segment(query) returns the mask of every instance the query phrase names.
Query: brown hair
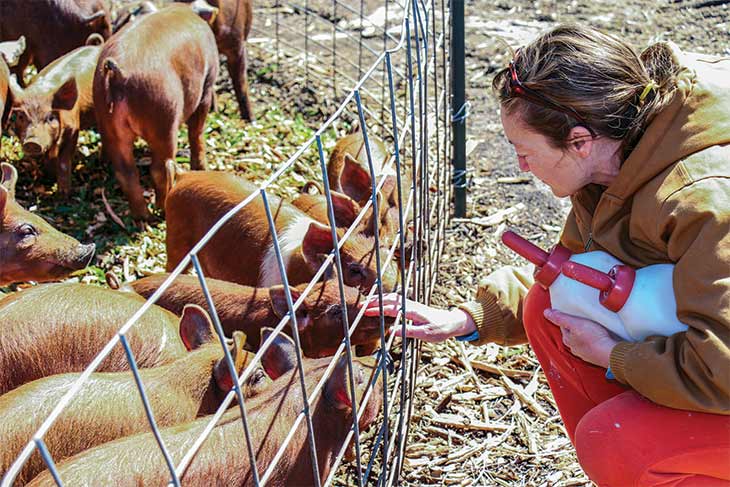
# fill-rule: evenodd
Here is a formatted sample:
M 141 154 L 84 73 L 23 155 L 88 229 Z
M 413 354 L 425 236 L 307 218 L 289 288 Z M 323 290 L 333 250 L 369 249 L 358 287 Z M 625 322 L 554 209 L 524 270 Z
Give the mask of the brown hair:
M 619 39 L 594 29 L 566 23 L 546 32 L 518 51 L 513 60 L 515 72 L 523 84 L 556 104 L 577 111 L 598 135 L 622 141 L 624 157 L 632 150 L 653 118 L 671 102 L 676 88 L 676 77 L 681 69 L 667 43 L 655 43 L 639 55 L 631 46 Z M 492 86 L 499 98 L 503 108 L 511 112 L 518 110 L 526 124 L 549 139 L 556 148 L 565 148 L 570 130 L 580 123 L 572 116 L 524 99 L 511 91 L 509 67 L 496 73 Z

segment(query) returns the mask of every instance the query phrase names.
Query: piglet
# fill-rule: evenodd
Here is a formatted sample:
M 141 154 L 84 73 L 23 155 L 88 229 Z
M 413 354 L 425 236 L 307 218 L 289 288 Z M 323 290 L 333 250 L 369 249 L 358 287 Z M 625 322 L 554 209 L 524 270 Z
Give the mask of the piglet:
M 211 5 L 218 8 L 218 13 L 211 25 L 215 36 L 220 53 L 226 56 L 228 69 L 235 93 L 242 119 L 246 121 L 251 121 L 253 117 L 250 101 L 247 73 L 247 53 L 246 42 L 251 29 L 253 13 L 252 0 L 207 0 Z M 202 0 L 181 0 L 182 2 L 196 4 Z
M 106 155 L 111 161 L 118 181 L 129 202 L 133 218 L 144 219 L 149 216 L 133 154 L 133 143 L 138 136 L 144 138 L 150 146 L 152 157 L 150 169 L 156 192 L 157 207 L 164 208 L 167 191 L 166 161 L 174 159 L 177 151 L 177 135 L 180 124 L 187 123 L 191 150 L 191 166 L 195 169 L 205 169 L 203 133 L 206 117 L 214 99 L 214 85 L 218 70 L 218 53 L 212 31 L 207 24 L 186 5 L 173 4 L 143 17 L 122 29 L 105 44 L 100 55 L 93 82 L 93 96 L 97 121 Z
M 60 479 L 67 485 L 113 485 L 119 487 L 141 487 L 167 485 L 170 475 L 153 435 L 146 432 L 92 448 L 57 464 Z M 215 427 L 181 478 L 182 484 L 188 486 L 208 486 L 215 485 L 233 487 L 254 485 L 240 414 L 235 408 L 226 413 Z M 259 474 L 263 473 L 272 463 L 272 459 L 304 406 L 297 371 L 292 370 L 275 380 L 271 387 L 247 403 L 247 413 Z M 328 476 L 336 455 L 342 447 L 353 422 L 346 359 L 342 357 L 311 406 L 320 484 Z M 306 423 L 302 421 L 266 485 L 277 486 L 314 486 Z M 211 419 L 203 417 L 193 422 L 163 429 L 162 437 L 174 461 L 178 463 Z M 379 376 L 367 404 L 358 408 L 360 430 L 364 431 L 373 423 L 382 406 L 382 380 Z M 359 403 L 376 370 L 370 358 L 357 360 L 353 362 L 356 396 Z M 309 394 L 322 377 L 331 359 L 305 360 L 305 383 Z M 52 476 L 46 471 L 32 481 L 29 486 L 55 486 Z
M 106 39 L 111 35 L 111 28 L 107 9 L 103 0 L 0 0 L 0 41 L 13 40 L 25 35 L 27 48 L 13 71 L 17 75 L 20 86 L 24 85 L 23 74 L 28 64 L 34 64 L 39 72 L 52 62 L 73 50 L 84 45 L 90 34 L 97 33 Z
M 284 286 L 278 285 L 267 289 L 246 286 L 207 277 L 206 281 L 223 328 L 227 337 L 238 329 L 246 334 L 248 347 L 252 350 L 258 350 L 260 331 L 265 327 L 275 327 L 288 312 Z M 329 280 L 315 285 L 307 295 L 297 311 L 297 322 L 300 339 L 305 356 L 314 358 L 332 355 L 344 338 L 338 281 Z M 179 315 L 186 304 L 192 303 L 208 309 L 206 300 L 196 276 L 179 275 L 155 303 Z M 363 317 L 351 337 L 352 345 L 371 345 L 379 341 L 379 317 Z M 148 298 L 157 290 L 169 275 L 159 274 L 127 283 L 122 287 Z M 364 298 L 356 288 L 345 286 L 345 294 L 348 322 L 351 325 L 359 311 Z M 306 285 L 291 289 L 293 303 L 299 299 Z M 285 325 L 284 331 L 290 334 L 291 326 Z
M 200 415 L 213 414 L 232 387 L 233 383 L 218 337 L 206 312 L 197 306 L 191 305 L 185 307 L 180 323 L 180 336 L 189 352 L 170 364 L 139 371 L 158 426 L 163 427 L 188 422 Z M 43 438 L 50 453 L 57 462 L 96 445 L 149 429 L 146 414 L 133 376 L 128 372 L 94 372 Z M 78 372 L 42 378 L 22 386 L 0 397 L 0 443 L 4 445 L 0 452 L 0 475 L 5 474 L 28 441 L 79 377 Z M 40 455 L 36 453 L 31 456 L 14 480 L 24 485 L 46 467 Z M 240 332 L 235 335 L 232 355 L 239 375 L 250 359 L 249 353 L 241 350 L 246 337 Z M 248 398 L 266 387 L 267 381 L 263 370 L 259 369 L 244 386 L 243 391 Z
M 95 251 L 95 244 L 83 245 L 73 238 L 56 230 L 41 217 L 22 208 L 15 200 L 15 187 L 17 179 L 17 173 L 14 167 L 5 163 L 0 163 L 0 250 L 0 285 L 7 285 L 14 282 L 31 281 L 39 282 L 60 279 L 77 270 L 85 268 L 91 260 Z
M 105 345 L 144 303 L 144 299 L 131 293 L 121 293 L 100 287 L 73 283 L 59 283 L 38 286 L 8 295 L 0 301 L 0 390 L 1 394 L 33 380 L 55 374 L 83 371 Z M 153 305 L 126 334 L 140 367 L 151 367 L 170 363 L 185 354 L 185 348 L 179 337 L 179 319 L 172 313 Z M 115 347 L 97 370 L 101 372 L 129 370 L 123 347 Z
M 59 192 L 64 196 L 69 194 L 71 187 L 72 158 L 75 154 L 80 130 L 91 127 L 95 120 L 92 96 L 92 82 L 97 62 L 101 49 L 101 45 L 88 45 L 74 50 L 54 61 L 36 75 L 26 89 L 21 88 L 12 77 L 10 85 L 13 97 L 10 118 L 16 133 L 20 140 L 25 154 L 32 157 L 41 158 L 49 172 L 56 174 Z M 93 33 L 89 43 L 97 44 L 104 39 Z
M 167 235 L 166 244 L 168 258 L 167 269 L 171 271 L 216 222 L 228 211 L 250 195 L 259 191 L 256 185 L 229 173 L 192 171 L 177 175 L 166 206 Z M 226 223 L 198 254 L 206 276 L 258 287 L 269 287 L 282 283 L 262 197 L 257 196 Z M 309 282 L 333 248 L 330 226 L 318 223 L 301 211 L 273 195 L 268 195 L 289 284 L 296 285 Z M 342 259 L 343 279 L 346 284 L 368 292 L 377 279 L 376 252 L 380 252 L 383 269 L 383 286 L 386 291 L 394 288 L 397 272 L 392 262 L 385 267 L 385 252 L 375 246 L 374 238 L 354 233 L 344 242 L 340 252 Z M 325 277 L 331 277 L 329 270 Z M 344 232 L 339 230 L 340 238 Z

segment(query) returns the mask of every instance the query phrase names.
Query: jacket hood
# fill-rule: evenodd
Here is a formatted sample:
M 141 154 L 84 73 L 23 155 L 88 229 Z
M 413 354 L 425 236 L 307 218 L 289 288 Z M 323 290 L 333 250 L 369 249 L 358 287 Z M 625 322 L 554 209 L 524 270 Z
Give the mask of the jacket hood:
M 670 44 L 677 61 L 682 68 L 677 78 L 678 88 L 672 102 L 652 121 L 623 165 L 615 181 L 606 189 L 606 193 L 623 200 L 632 195 L 649 181 L 676 162 L 711 146 L 730 143 L 730 58 L 717 58 L 713 56 L 682 52 L 677 46 Z

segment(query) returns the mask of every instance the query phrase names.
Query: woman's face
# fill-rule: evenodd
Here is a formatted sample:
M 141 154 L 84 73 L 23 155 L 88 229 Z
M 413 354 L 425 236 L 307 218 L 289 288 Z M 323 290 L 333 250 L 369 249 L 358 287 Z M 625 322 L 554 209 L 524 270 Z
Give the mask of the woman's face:
M 517 112 L 511 113 L 502 107 L 501 116 L 503 128 L 508 141 L 514 146 L 517 154 L 519 167 L 523 171 L 530 172 L 549 186 L 554 194 L 559 197 L 570 196 L 591 182 L 591 174 L 586 160 L 575 150 L 571 147 L 567 149 L 558 149 L 551 145 L 546 137 L 534 131 L 525 124 Z

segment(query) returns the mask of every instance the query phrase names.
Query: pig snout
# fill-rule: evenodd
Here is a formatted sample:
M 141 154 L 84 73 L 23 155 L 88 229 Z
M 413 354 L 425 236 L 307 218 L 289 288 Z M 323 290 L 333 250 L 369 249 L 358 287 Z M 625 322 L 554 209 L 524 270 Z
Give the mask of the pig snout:
M 85 245 L 81 243 L 78 248 L 78 258 L 74 267 L 76 269 L 82 269 L 88 266 L 91 262 L 95 253 L 96 247 L 94 243 L 90 243 Z
M 39 156 L 45 153 L 48 149 L 49 144 L 50 140 L 46 141 L 39 138 L 26 139 L 22 145 L 24 153 L 30 156 Z

